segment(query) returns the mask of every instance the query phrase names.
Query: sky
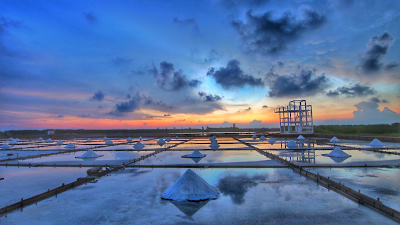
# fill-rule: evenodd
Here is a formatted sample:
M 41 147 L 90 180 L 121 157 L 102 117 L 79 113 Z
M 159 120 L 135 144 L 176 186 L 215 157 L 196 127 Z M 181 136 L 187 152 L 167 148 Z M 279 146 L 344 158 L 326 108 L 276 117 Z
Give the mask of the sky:
M 280 117 L 274 113 L 274 108 L 287 105 L 290 100 L 303 99 L 313 106 L 314 124 L 371 124 L 400 122 L 400 1 L 358 0 L 302 0 L 284 1 L 262 0 L 235 1 L 231 0 L 155 1 L 136 0 L 94 1 L 47 1 L 3 0 L 0 6 L 0 129 L 41 129 L 52 128 L 99 129 L 186 128 L 231 126 L 234 122 L 240 127 L 278 127 Z

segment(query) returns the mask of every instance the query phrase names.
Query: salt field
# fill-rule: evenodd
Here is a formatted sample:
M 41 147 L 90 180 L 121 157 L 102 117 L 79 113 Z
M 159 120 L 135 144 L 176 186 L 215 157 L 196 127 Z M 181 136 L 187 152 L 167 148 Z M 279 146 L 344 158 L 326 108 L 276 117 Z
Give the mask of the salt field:
M 74 142 L 75 149 L 57 149 L 53 146 L 41 147 L 42 143 L 25 140 L 24 146 L 16 150 L 11 149 L 1 150 L 0 166 L 1 190 L 7 193 L 0 202 L 1 208 L 43 193 L 86 177 L 90 181 L 23 207 L 23 211 L 16 210 L 5 214 L 0 218 L 2 224 L 20 224 L 29 219 L 30 224 L 44 224 L 48 223 L 65 224 L 87 223 L 148 224 L 160 223 L 159 219 L 163 218 L 163 224 L 191 223 L 202 224 L 238 223 L 305 224 L 383 224 L 396 224 L 395 221 L 334 191 L 329 188 L 295 172 L 289 165 L 300 165 L 306 170 L 332 180 L 376 199 L 395 210 L 399 210 L 399 168 L 395 165 L 400 163 L 400 156 L 387 153 L 385 149 L 372 151 L 368 148 L 355 149 L 353 141 L 342 142 L 340 146 L 351 157 L 337 158 L 325 156 L 337 146 L 310 139 L 305 139 L 314 146 L 298 144 L 296 149 L 285 148 L 290 139 L 274 138 L 278 141 L 272 145 L 261 140 L 249 138 L 215 138 L 220 147 L 213 149 L 210 145 L 211 141 L 207 138 L 193 137 L 166 142 L 162 145 L 157 144 L 159 139 L 154 138 L 142 141 L 144 148 L 138 151 L 132 147 L 140 140 L 127 141 L 126 138 L 113 139 L 114 144 L 109 146 L 104 145 L 104 141 L 92 142 L 65 140 L 64 143 Z M 164 200 L 160 196 L 185 173 L 191 167 L 193 172 L 219 192 L 218 198 L 199 202 Z M 359 168 L 354 163 L 372 164 L 377 162 L 387 166 Z M 92 149 L 93 158 L 80 159 L 88 149 Z M 199 149 L 198 158 L 189 158 L 195 149 Z M 97 172 L 89 174 L 88 169 L 102 171 L 108 175 L 104 176 Z M 344 168 L 325 168 L 332 165 L 344 165 Z M 60 215 L 71 215 L 65 218 Z M 104 215 L 99 218 L 96 214 Z M 397 146 L 394 142 L 391 146 Z

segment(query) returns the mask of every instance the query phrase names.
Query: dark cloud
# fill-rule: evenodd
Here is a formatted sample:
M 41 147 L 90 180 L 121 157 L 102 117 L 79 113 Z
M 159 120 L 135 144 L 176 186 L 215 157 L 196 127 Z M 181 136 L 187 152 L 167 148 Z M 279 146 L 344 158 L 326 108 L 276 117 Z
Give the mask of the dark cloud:
M 97 17 L 92 13 L 83 13 L 84 17 L 88 22 L 92 24 L 97 22 Z
M 267 105 L 263 105 L 262 109 L 263 108 L 268 108 L 268 106 Z
M 343 95 L 347 97 L 362 97 L 375 94 L 376 93 L 375 89 L 371 87 L 367 84 L 363 85 L 359 83 L 356 84 L 351 86 L 346 86 L 340 87 L 333 91 L 331 89 L 326 95 L 329 97 L 337 97 L 341 95 Z
M 8 49 L 3 43 L 3 42 L 2 38 L 4 34 L 6 34 L 8 28 L 18 28 L 21 26 L 21 22 L 5 18 L 6 17 L 0 16 L 0 56 L 14 57 L 15 56 L 19 55 L 19 54 Z
M 170 117 L 172 115 L 168 114 L 164 114 L 164 117 Z
M 268 176 L 267 174 L 259 175 L 255 175 L 251 177 L 250 177 L 245 174 L 235 176 L 233 175 L 228 175 L 218 181 L 217 187 L 221 192 L 223 195 L 230 196 L 233 203 L 239 205 L 243 204 L 245 201 L 244 197 L 246 193 L 247 193 L 249 189 L 258 185 L 260 180 L 265 181 Z
M 142 104 L 145 106 L 149 108 L 150 108 L 163 111 L 170 111 L 176 108 L 175 106 L 171 105 L 169 105 L 161 100 L 157 100 L 150 96 L 141 95 Z
M 217 70 L 211 67 L 207 73 L 208 76 L 212 76 L 218 84 L 221 84 L 223 88 L 228 89 L 237 87 L 241 88 L 247 85 L 255 87 L 258 86 L 263 87 L 264 83 L 261 78 L 256 78 L 251 75 L 245 74 L 240 67 L 240 62 L 237 60 L 230 60 L 225 68 L 223 66 Z
M 107 113 L 110 115 L 117 116 L 122 116 L 126 113 L 131 112 L 133 112 L 139 109 L 140 97 L 141 96 L 135 96 L 130 100 L 126 102 L 122 102 L 117 104 L 116 105 L 111 112 Z
M 325 16 L 310 8 L 303 7 L 301 10 L 302 11 L 301 16 L 297 16 L 288 11 L 279 18 L 274 18 L 272 10 L 261 15 L 254 15 L 251 9 L 246 14 L 246 23 L 237 19 L 231 23 L 239 35 L 243 43 L 243 47 L 246 52 L 257 52 L 263 54 L 276 54 L 286 50 L 288 44 L 300 38 L 302 34 L 308 31 L 313 30 L 318 28 L 326 22 Z
M 247 112 L 251 111 L 251 107 L 249 107 L 245 109 L 239 109 L 238 111 L 239 113 L 243 112 Z
M 173 64 L 165 61 L 164 61 L 160 63 L 160 72 L 158 72 L 157 68 L 153 67 L 150 71 L 154 76 L 157 80 L 157 84 L 162 88 L 165 90 L 172 91 L 178 91 L 182 89 L 184 89 L 188 87 L 196 87 L 200 85 L 201 81 L 194 79 L 189 80 L 183 73 L 182 70 L 177 71 L 176 72 Z
M 90 100 L 97 101 L 102 101 L 104 99 L 105 95 L 101 90 L 97 90 L 99 91 L 95 93 L 94 94 L 90 99 Z
M 378 73 L 384 68 L 390 70 L 398 66 L 397 62 L 392 62 L 385 66 L 382 61 L 383 57 L 387 54 L 390 47 L 394 40 L 392 36 L 391 37 L 387 31 L 380 36 L 375 36 L 370 39 L 367 45 L 368 49 L 364 54 L 360 61 L 359 65 L 357 67 L 359 75 L 373 75 Z
M 198 92 L 198 94 L 203 101 L 206 102 L 214 102 L 219 101 L 223 98 L 218 95 L 206 94 L 208 93 L 202 92 Z
M 83 118 L 90 118 L 91 117 L 90 114 L 81 114 L 83 115 L 78 115 L 78 117 Z
M 51 116 L 49 117 L 60 118 L 64 118 L 64 115 L 60 114 L 58 115 Z
M 266 74 L 266 79 L 269 83 L 269 90 L 268 97 L 290 97 L 311 96 L 323 91 L 326 88 L 328 80 L 324 74 L 319 75 L 315 75 L 315 70 L 304 68 L 298 67 L 297 73 L 293 73 L 289 75 L 279 75 L 276 73 L 274 73 L 274 67 Z
M 376 97 L 372 97 L 371 99 L 370 97 L 370 101 L 376 103 L 382 103 L 380 102 L 384 103 L 388 103 L 389 102 L 385 99 L 383 99 L 381 100 L 380 98 Z
M 176 18 L 173 18 L 173 23 L 180 26 L 188 31 L 193 35 L 199 35 L 199 30 L 196 18 L 180 19 L 178 17 L 174 17 Z

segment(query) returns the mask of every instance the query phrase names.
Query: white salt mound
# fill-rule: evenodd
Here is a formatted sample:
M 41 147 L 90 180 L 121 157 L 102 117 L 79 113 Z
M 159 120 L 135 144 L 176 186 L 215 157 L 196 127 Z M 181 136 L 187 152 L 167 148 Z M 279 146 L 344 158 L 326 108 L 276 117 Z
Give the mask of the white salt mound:
M 132 147 L 139 150 L 144 148 L 146 146 L 144 145 L 143 145 L 140 141 L 138 142 Z
M 335 142 L 339 142 L 340 140 L 336 137 L 334 137 L 329 141 L 333 143 Z
M 4 143 L 0 148 L 5 149 L 7 149 L 11 147 L 11 146 L 6 143 Z
M 179 138 L 178 136 L 175 137 L 177 141 Z
M 162 146 L 166 143 L 163 138 L 160 138 L 159 142 L 158 140 L 157 143 L 158 145 Z
M 44 139 L 41 137 L 37 140 L 42 141 Z
M 164 140 L 168 142 L 171 141 L 171 138 L 168 137 Z
M 128 137 L 127 140 L 128 142 L 132 142 L 134 140 L 132 138 Z
M 93 141 L 89 138 L 88 137 L 87 142 L 91 142 Z
M 105 144 L 110 145 L 114 144 L 113 143 L 111 140 L 107 140 L 105 143 Z
M 94 152 L 93 150 L 89 149 L 89 150 L 85 152 L 82 156 L 74 157 L 77 158 L 83 159 L 88 158 L 96 158 L 101 157 L 104 155 L 99 155 Z
M 261 141 L 265 141 L 266 139 L 266 137 L 265 136 L 261 136 L 260 139 Z
M 63 143 L 61 140 L 57 141 L 56 145 L 57 144 L 58 145 L 62 145 Z
M 50 138 L 45 141 L 48 143 L 52 143 L 54 141 Z
M 208 139 L 211 141 L 215 140 L 215 137 L 213 136 Z
M 17 142 L 21 140 L 17 138 L 13 140 L 15 140 Z
M 220 146 L 217 141 L 218 140 L 213 140 L 212 139 L 211 144 L 209 147 L 212 149 L 218 149 Z
M 8 140 L 10 141 L 14 140 L 11 136 Z
M 104 138 L 103 136 L 103 140 L 106 140 L 109 139 L 105 136 Z
M 333 151 L 332 151 L 328 154 L 323 154 L 321 155 L 332 157 L 341 158 L 345 158 L 350 157 L 352 156 L 348 154 L 341 150 L 341 148 L 337 147 L 335 147 Z
M 139 138 L 140 141 L 143 139 L 141 135 Z
M 258 137 L 254 134 L 252 137 L 254 140 Z
M 186 155 L 185 155 L 181 157 L 188 158 L 202 158 L 206 156 L 206 155 L 203 154 L 199 152 L 200 151 L 196 149 L 193 153 Z
M 268 141 L 270 144 L 274 144 L 276 142 L 275 138 L 274 140 L 272 136 Z
M 292 140 L 291 140 L 285 145 L 289 148 L 297 148 L 298 147 L 296 143 Z
M 369 145 L 372 147 L 383 147 L 384 145 L 380 140 L 376 139 L 374 139 Z
M 203 179 L 190 169 L 188 169 L 180 178 L 161 195 L 161 198 L 168 200 L 179 201 L 201 201 L 211 199 L 217 199 L 219 195 L 219 191 L 217 188 L 210 185 Z
M 11 140 L 8 144 L 10 145 L 14 145 L 18 143 L 13 139 L 14 140 Z
M 68 149 L 75 149 L 75 145 L 72 143 L 70 143 L 66 145 L 65 148 Z
M 305 138 L 301 135 L 300 135 L 296 138 L 299 140 L 304 140 Z

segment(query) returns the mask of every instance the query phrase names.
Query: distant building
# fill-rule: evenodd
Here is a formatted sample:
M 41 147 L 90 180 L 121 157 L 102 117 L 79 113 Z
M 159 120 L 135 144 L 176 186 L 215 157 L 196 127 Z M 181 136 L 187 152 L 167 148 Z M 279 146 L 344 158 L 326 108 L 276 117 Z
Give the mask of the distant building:
M 54 135 L 55 134 L 55 130 L 49 129 L 47 131 L 47 135 Z
M 307 105 L 306 100 L 291 100 L 287 106 L 284 106 L 275 108 L 275 113 L 279 113 L 280 125 L 280 133 L 285 134 L 299 134 L 314 133 L 313 126 L 312 107 L 311 105 Z

